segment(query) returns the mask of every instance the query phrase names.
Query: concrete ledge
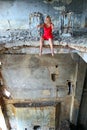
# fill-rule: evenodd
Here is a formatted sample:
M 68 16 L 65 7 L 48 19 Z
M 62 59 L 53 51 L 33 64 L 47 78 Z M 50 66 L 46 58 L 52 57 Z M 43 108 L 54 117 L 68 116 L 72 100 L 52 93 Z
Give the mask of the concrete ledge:
M 66 38 L 62 37 L 62 38 L 58 40 L 54 40 L 54 52 L 55 54 L 64 53 L 77 53 L 82 57 L 85 62 L 87 62 L 87 58 L 85 58 L 87 54 L 87 38 L 83 37 L 79 38 L 81 37 L 76 38 L 74 37 L 68 37 Z M 32 41 L 28 40 L 30 41 L 24 41 L 26 42 L 20 41 L 19 41 L 11 43 L 4 43 L 0 44 L 0 54 L 39 54 L 39 48 L 40 44 L 39 41 Z M 49 43 L 50 42 L 46 41 L 45 40 L 43 50 L 43 54 L 48 54 L 52 53 L 50 51 Z
M 60 45 L 64 47 L 68 45 L 68 47 L 78 50 L 78 51 L 87 52 L 87 38 L 85 37 L 77 37 L 79 38 L 72 37 L 68 37 L 64 38 L 66 37 L 61 37 L 60 39 L 56 40 L 54 40 L 54 46 L 56 46 L 56 47 Z M 6 48 L 14 48 L 15 49 L 17 47 L 23 47 L 21 48 L 30 47 L 36 47 L 34 48 L 39 47 L 39 41 L 33 41 L 29 40 L 27 41 L 19 41 L 11 42 L 7 43 L 9 42 L 4 43 L 0 43 L 0 51 L 2 47 L 3 49 L 3 47 Z M 47 41 L 44 42 L 45 47 L 49 45 L 49 42 Z
M 42 99 L 43 98 L 36 100 L 24 100 L 20 99 L 22 100 L 18 99 L 20 100 L 16 99 L 12 100 L 14 99 L 4 99 L 6 103 L 10 104 L 14 104 L 19 103 L 19 104 L 24 103 L 39 103 L 50 102 L 54 102 L 54 103 L 58 102 L 62 102 L 63 100 L 63 98 L 50 98 Z M 70 97 L 70 96 L 69 95 L 69 97 Z

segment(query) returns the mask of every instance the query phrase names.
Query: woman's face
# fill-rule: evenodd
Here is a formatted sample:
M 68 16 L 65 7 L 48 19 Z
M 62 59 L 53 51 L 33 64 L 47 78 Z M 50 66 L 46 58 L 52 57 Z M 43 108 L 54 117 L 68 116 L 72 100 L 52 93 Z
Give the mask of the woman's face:
M 45 20 L 47 24 L 48 23 L 51 22 L 50 18 L 46 18 Z

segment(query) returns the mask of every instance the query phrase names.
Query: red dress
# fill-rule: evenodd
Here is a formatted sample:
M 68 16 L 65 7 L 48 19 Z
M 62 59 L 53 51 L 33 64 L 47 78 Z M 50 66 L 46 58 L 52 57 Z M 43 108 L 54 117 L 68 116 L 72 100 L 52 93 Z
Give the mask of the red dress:
M 42 37 L 44 40 L 53 39 L 52 28 L 51 24 L 48 28 L 45 23 L 44 25 L 44 35 L 43 33 Z

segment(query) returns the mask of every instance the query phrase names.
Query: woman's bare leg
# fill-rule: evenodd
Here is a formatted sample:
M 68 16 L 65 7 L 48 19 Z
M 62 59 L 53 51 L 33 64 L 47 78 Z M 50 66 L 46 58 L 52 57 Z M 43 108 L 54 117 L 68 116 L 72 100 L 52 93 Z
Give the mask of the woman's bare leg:
M 51 39 L 49 39 L 50 48 L 51 50 L 52 56 L 54 56 L 54 51 L 53 44 L 53 40 Z
M 42 55 L 42 51 L 44 39 L 41 37 L 40 40 L 40 51 L 39 55 L 41 56 Z

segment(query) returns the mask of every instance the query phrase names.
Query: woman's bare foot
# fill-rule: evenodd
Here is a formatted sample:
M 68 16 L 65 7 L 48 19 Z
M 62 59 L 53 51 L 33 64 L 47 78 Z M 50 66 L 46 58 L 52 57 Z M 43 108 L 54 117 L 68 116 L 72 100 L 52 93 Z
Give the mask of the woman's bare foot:
M 52 56 L 54 56 L 54 53 L 52 53 Z
M 39 55 L 40 57 L 42 54 L 42 52 L 40 52 Z

